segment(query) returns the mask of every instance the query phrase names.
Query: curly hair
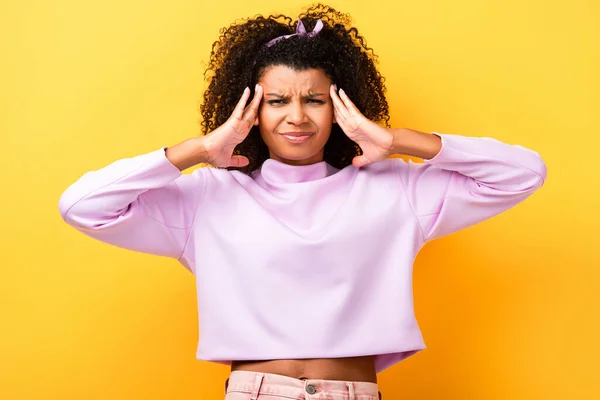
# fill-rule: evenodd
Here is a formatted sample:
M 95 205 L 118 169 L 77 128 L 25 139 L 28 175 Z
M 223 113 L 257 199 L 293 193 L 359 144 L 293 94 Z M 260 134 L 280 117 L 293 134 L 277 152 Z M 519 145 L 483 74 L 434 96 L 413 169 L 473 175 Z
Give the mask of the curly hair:
M 299 16 L 308 31 L 312 30 L 320 18 L 324 25 L 320 33 L 314 37 L 294 36 L 268 47 L 266 43 L 279 36 L 295 33 L 297 21 L 283 15 L 257 16 L 221 29 L 219 39 L 213 44 L 209 63 L 204 75 L 209 84 L 203 96 L 201 107 L 202 121 L 202 134 L 206 135 L 227 121 L 234 109 L 244 89 L 248 86 L 252 91 L 249 102 L 254 94 L 254 88 L 267 67 L 281 65 L 300 71 L 313 68 L 320 69 L 339 87 L 345 91 L 365 117 L 389 126 L 389 112 L 385 92 L 384 79 L 376 68 L 377 57 L 356 28 L 350 26 L 350 15 L 341 13 L 326 5 L 318 4 L 309 8 Z M 350 165 L 354 157 L 363 153 L 360 147 L 345 135 L 339 125 L 334 124 L 324 150 L 324 161 L 339 169 Z M 234 153 L 246 156 L 250 161 L 247 167 L 228 167 L 249 174 L 260 166 L 269 156 L 269 151 L 260 134 L 259 126 L 254 126 L 244 141 L 234 148 Z

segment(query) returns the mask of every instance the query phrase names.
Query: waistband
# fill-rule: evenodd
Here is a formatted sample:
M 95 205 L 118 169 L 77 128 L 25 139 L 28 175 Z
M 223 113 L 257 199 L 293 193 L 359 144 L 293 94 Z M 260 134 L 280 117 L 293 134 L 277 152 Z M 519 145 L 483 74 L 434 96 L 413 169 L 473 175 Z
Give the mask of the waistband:
M 308 379 L 299 379 L 283 375 L 236 370 L 238 371 L 231 371 L 229 377 L 225 383 L 225 393 L 238 392 L 251 394 L 250 399 L 255 400 L 258 395 L 267 394 L 278 396 L 294 398 L 304 398 L 307 394 L 317 396 L 323 392 L 329 395 L 337 396 L 351 400 L 355 400 L 360 396 L 371 396 L 376 399 L 381 399 L 378 384 L 371 382 L 351 381 Z

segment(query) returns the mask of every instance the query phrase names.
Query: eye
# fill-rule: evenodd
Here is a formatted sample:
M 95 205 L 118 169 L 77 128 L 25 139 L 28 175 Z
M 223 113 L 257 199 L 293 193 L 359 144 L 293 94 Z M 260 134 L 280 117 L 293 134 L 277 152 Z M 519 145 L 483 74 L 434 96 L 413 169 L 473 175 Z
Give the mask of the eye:
M 275 105 L 284 104 L 284 101 L 282 100 L 269 100 L 265 102 L 270 105 Z
M 325 104 L 325 102 L 321 100 L 314 99 L 310 99 L 309 98 L 308 103 L 319 104 Z

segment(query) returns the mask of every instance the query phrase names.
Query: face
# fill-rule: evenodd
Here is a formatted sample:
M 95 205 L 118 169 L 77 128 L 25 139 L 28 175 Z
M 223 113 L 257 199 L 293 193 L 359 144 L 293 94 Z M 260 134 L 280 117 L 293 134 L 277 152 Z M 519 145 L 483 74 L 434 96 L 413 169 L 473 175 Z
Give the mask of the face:
M 302 71 L 296 71 L 286 66 L 273 66 L 267 68 L 258 83 L 263 87 L 263 96 L 259 110 L 257 123 L 262 137 L 269 149 L 270 157 L 284 163 L 294 165 L 305 165 L 323 161 L 324 147 L 330 135 L 334 120 L 332 100 L 329 95 L 329 89 L 332 82 L 321 69 L 310 69 Z

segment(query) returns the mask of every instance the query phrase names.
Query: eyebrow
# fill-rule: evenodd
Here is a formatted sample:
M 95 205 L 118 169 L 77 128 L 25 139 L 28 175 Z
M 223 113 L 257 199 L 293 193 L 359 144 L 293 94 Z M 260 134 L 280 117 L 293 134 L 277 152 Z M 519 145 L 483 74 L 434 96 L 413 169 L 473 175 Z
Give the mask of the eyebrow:
M 267 93 L 264 95 L 268 95 L 280 98 L 285 98 L 290 97 L 276 93 Z M 312 93 L 302 97 L 316 97 L 323 96 L 326 94 L 322 93 Z

